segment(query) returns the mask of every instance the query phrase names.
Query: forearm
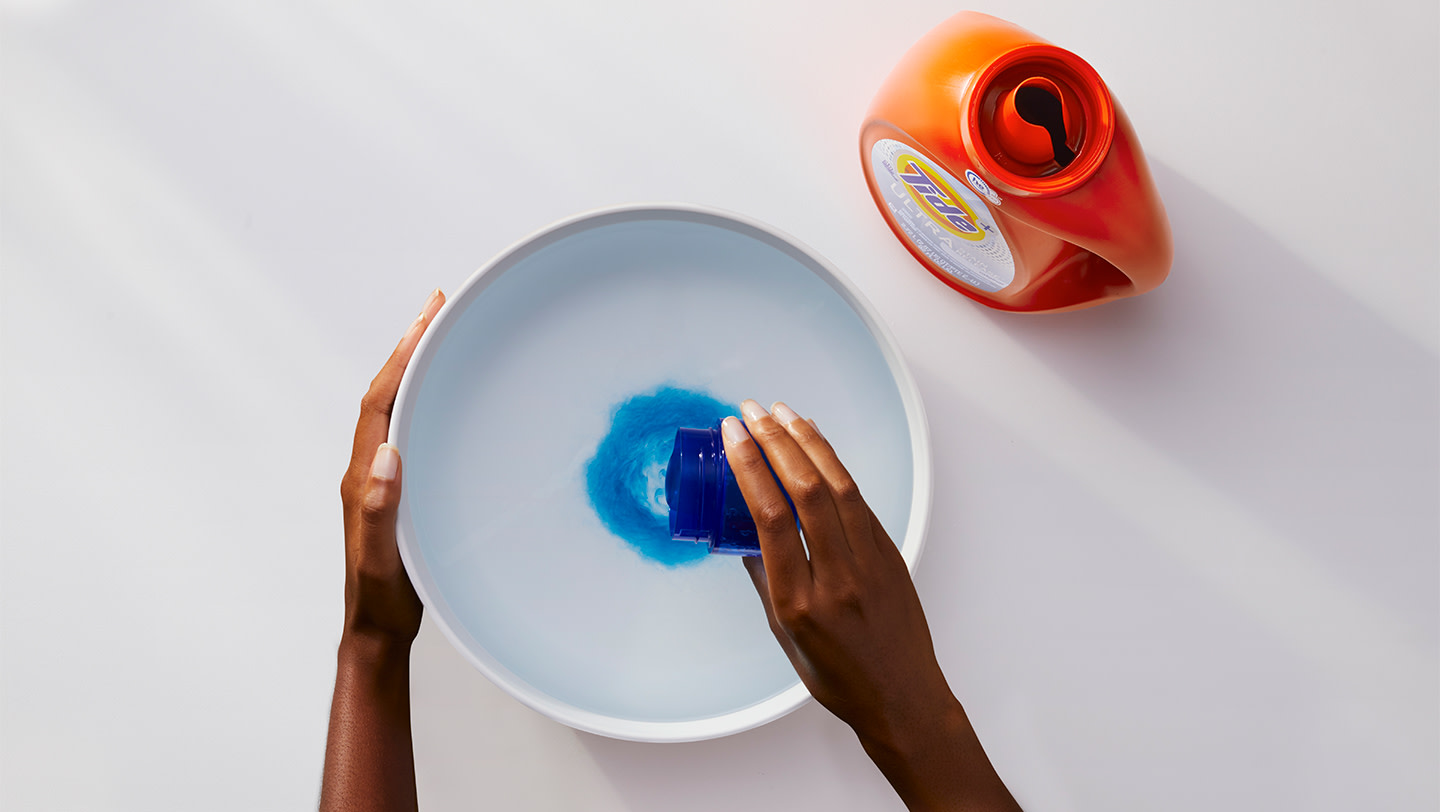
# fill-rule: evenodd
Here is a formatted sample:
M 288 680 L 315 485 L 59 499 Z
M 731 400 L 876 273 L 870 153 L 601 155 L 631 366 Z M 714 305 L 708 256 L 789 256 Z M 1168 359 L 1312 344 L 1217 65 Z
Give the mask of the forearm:
M 976 812 L 998 810 L 1017 812 L 1021 810 L 994 769 L 959 702 L 952 697 L 923 722 L 877 735 L 860 735 L 861 744 L 911 812 Z
M 321 811 L 416 810 L 417 806 L 409 700 L 409 641 L 346 633 L 338 650 L 336 683 L 331 710 L 320 805 Z

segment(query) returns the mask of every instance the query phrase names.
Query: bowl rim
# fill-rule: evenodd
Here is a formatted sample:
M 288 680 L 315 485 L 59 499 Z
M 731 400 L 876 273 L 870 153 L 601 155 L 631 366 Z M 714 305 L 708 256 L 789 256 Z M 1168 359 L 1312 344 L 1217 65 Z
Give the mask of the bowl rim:
M 933 479 L 928 423 L 919 390 L 893 334 L 861 291 L 828 260 L 786 232 L 744 215 L 714 207 L 690 203 L 654 202 L 615 205 L 587 210 L 538 229 L 508 246 L 475 272 L 446 301 L 419 342 L 402 377 L 393 408 L 388 437 L 405 458 L 416 390 L 453 322 L 452 314 L 462 311 L 496 279 L 531 254 L 571 234 L 616 223 L 658 219 L 683 221 L 724 228 L 758 239 L 793 256 L 835 290 L 857 315 L 875 340 L 900 393 L 910 434 L 913 469 L 910 517 L 899 547 L 912 576 L 924 547 L 932 507 Z M 683 742 L 723 737 L 763 725 L 791 713 L 811 698 L 802 681 L 751 705 L 711 717 L 666 721 L 635 720 L 599 713 L 574 706 L 532 686 L 498 661 L 453 617 L 429 571 L 418 560 L 418 543 L 411 519 L 408 498 L 403 488 L 395 533 L 402 563 L 430 618 L 459 652 L 494 684 L 530 708 L 573 728 L 612 738 L 645 742 Z

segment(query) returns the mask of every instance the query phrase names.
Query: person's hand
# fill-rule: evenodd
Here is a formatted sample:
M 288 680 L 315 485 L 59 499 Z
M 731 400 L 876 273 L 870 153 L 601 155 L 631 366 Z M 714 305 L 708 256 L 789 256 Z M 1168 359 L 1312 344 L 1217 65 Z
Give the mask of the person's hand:
M 398 451 L 387 440 L 391 413 L 402 376 L 419 340 L 446 299 L 439 289 L 433 292 L 363 396 L 351 459 L 341 483 L 346 549 L 345 608 L 344 636 L 409 645 L 418 633 L 423 607 L 405 572 L 396 546 L 395 525 L 401 486 L 401 469 Z
M 742 404 L 744 424 L 732 416 L 721 423 L 727 458 L 757 527 L 762 559 L 745 559 L 776 638 L 814 698 L 848 725 L 911 809 L 1018 809 L 993 769 L 938 664 L 923 609 L 900 552 L 867 505 L 853 479 L 814 423 L 802 419 L 782 402 L 773 406 L 773 416 L 751 399 Z
M 814 424 L 801 419 L 783 403 L 776 403 L 773 416 L 752 400 L 741 405 L 748 431 L 733 417 L 722 425 L 727 457 L 755 521 L 762 549 L 763 567 L 753 557 L 746 562 L 764 602 L 773 631 L 813 697 L 863 737 L 890 739 L 895 728 L 912 728 L 950 701 L 952 696 L 937 661 L 921 604 L 899 550 L 873 515 L 849 473 Z M 804 544 L 793 514 L 775 477 L 790 495 L 804 533 Z
M 409 670 L 410 647 L 418 633 L 423 607 L 408 579 L 396 545 L 395 524 L 401 488 L 401 469 L 398 451 L 386 442 L 391 414 L 403 373 L 420 339 L 445 300 L 439 289 L 432 293 L 363 397 L 350 462 L 341 484 L 346 551 L 345 616 L 339 649 L 319 807 L 323 811 L 413 810 L 418 807 L 410 721 Z

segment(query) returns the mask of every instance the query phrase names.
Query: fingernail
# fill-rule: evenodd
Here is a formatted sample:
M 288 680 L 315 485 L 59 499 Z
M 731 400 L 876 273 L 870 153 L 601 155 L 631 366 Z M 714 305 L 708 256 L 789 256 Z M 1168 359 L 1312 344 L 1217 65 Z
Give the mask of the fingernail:
M 436 288 L 429 296 L 426 300 L 420 312 L 421 318 L 426 313 L 435 302 L 441 294 L 440 288 Z
M 732 416 L 724 418 L 721 424 L 721 432 L 726 445 L 733 446 L 745 441 L 750 438 L 749 433 L 739 419 Z
M 771 406 L 771 413 L 782 425 L 787 426 L 794 421 L 799 419 L 799 415 L 784 403 L 777 401 Z
M 807 421 L 810 425 L 816 432 L 818 434 L 820 433 L 817 425 L 814 419 L 807 419 Z
M 754 421 L 769 415 L 764 408 L 757 402 L 752 399 L 747 399 L 741 403 L 741 411 L 747 421 Z
M 371 477 L 388 481 L 395 479 L 400 461 L 398 450 L 393 444 L 383 443 L 378 448 L 372 464 Z

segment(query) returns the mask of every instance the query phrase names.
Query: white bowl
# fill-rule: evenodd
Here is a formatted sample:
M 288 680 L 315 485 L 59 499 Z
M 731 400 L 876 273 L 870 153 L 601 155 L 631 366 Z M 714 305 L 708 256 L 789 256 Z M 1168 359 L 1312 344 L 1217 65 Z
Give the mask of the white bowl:
M 930 516 L 931 468 L 927 427 L 919 394 L 892 337 L 860 293 L 828 263 L 790 238 L 749 218 L 689 205 L 641 205 L 591 211 L 541 230 L 511 247 L 475 274 L 450 298 L 417 348 L 400 388 L 389 432 L 405 463 L 397 539 L 406 568 L 429 613 L 460 652 L 503 690 L 547 716 L 581 730 L 634 741 L 684 741 L 718 737 L 761 725 L 793 710 L 810 698 L 767 627 L 759 600 L 739 560 L 719 555 L 669 567 L 650 559 L 606 528 L 587 495 L 586 470 L 620 403 L 665 385 L 709 393 L 727 404 L 783 399 L 827 434 L 913 570 Z

